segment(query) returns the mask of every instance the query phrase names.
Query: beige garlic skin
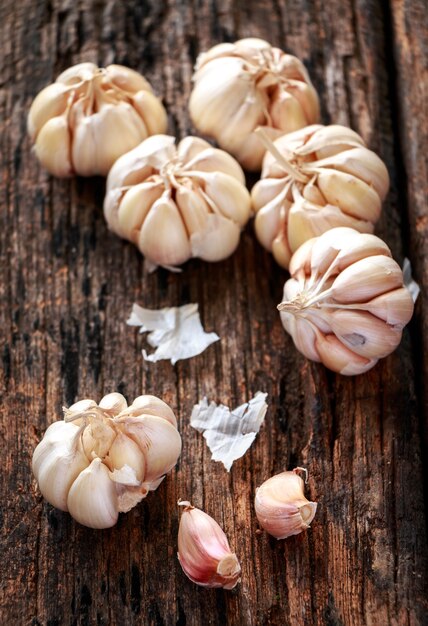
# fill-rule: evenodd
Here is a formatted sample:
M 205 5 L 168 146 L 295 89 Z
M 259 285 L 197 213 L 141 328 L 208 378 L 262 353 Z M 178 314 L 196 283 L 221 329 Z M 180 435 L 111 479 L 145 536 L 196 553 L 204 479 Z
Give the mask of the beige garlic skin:
M 379 238 L 371 234 L 363 234 L 345 227 L 333 229 L 304 243 L 293 256 L 290 263 L 291 278 L 285 283 L 282 303 L 278 305 L 283 326 L 292 337 L 297 349 L 309 359 L 320 362 L 333 371 L 346 375 L 354 375 L 364 373 L 373 367 L 379 359 L 388 356 L 400 343 L 403 329 L 412 317 L 414 305 L 410 291 L 404 286 L 402 270 L 392 258 L 388 246 Z
M 236 555 L 232 553 L 225 533 L 214 519 L 201 510 L 194 507 L 187 501 L 179 501 L 179 506 L 184 507 L 179 526 L 178 539 L 178 558 L 185 574 L 193 582 L 201 586 L 215 588 L 233 589 L 240 580 L 241 568 Z
M 33 453 L 32 468 L 42 494 L 49 503 L 64 511 L 69 511 L 73 518 L 83 525 L 97 529 L 109 528 L 117 522 L 119 512 L 127 512 L 159 486 L 165 475 L 174 467 L 181 452 L 181 438 L 178 432 L 175 415 L 168 405 L 154 396 L 140 396 L 128 407 L 125 399 L 120 393 L 112 393 L 103 397 L 98 405 L 91 399 L 82 400 L 65 410 L 65 419 L 51 424 Z
M 121 65 L 110 65 L 105 68 L 98 68 L 94 63 L 81 63 L 68 69 L 57 78 L 56 82 L 43 89 L 34 99 L 28 115 L 28 132 L 35 145 L 35 152 L 42 165 L 52 174 L 58 177 L 106 175 L 116 159 L 133 148 L 150 135 L 165 132 L 167 125 L 167 114 L 161 102 L 154 94 L 151 87 L 144 77 L 135 71 Z
M 233 154 L 246 169 L 256 171 L 260 170 L 265 149 L 253 131 L 259 126 L 264 127 L 272 139 L 319 121 L 319 99 L 303 63 L 294 56 L 287 54 L 262 39 L 248 38 L 236 42 L 219 44 L 199 56 L 193 78 L 194 86 L 189 103 L 190 114 L 196 128 L 201 132 L 214 138 L 222 148 Z
M 351 129 L 338 125 L 323 126 L 313 125 L 277 139 L 273 144 L 265 137 L 259 136 L 268 149 L 263 162 L 262 177 L 253 188 L 251 193 L 253 208 L 256 213 L 255 222 L 256 235 L 261 244 L 272 253 L 278 264 L 287 269 L 292 255 L 306 240 L 319 235 L 334 227 L 350 227 L 362 232 L 371 233 L 380 215 L 382 203 L 389 189 L 389 178 L 387 170 L 381 159 L 367 148 L 362 138 Z
M 147 139 L 136 148 L 119 159 L 112 168 L 108 176 L 104 212 L 108 225 L 113 232 L 133 242 L 152 265 L 173 268 L 194 257 L 213 262 L 223 260 L 232 254 L 238 245 L 241 230 L 250 217 L 251 205 L 250 195 L 245 186 L 244 174 L 238 163 L 226 152 L 212 147 L 207 141 L 194 137 L 186 137 L 175 146 L 175 138 L 167 135 L 157 135 Z
M 291 471 L 286 471 L 274 476 L 267 480 L 256 490 L 255 503 L 256 516 L 261 526 L 271 535 L 278 539 L 283 539 L 300 533 L 309 527 L 316 513 L 317 503 L 308 501 L 304 494 L 304 482 L 299 474 L 308 472 L 303 468 L 296 468 Z

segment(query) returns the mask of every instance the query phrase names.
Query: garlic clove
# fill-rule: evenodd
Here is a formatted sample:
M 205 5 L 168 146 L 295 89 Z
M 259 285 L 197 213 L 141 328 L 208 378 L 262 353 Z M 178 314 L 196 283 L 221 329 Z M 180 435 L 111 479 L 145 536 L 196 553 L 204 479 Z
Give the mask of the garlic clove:
M 387 244 L 378 237 L 370 233 L 364 233 L 363 236 L 357 237 L 354 236 L 347 246 L 341 248 L 337 256 L 336 261 L 338 269 L 342 271 L 350 265 L 365 258 L 380 255 L 387 257 L 391 257 L 391 252 Z
M 139 484 L 144 480 L 145 470 L 145 458 L 139 446 L 131 438 L 120 432 L 118 432 L 109 449 L 106 457 L 104 461 L 111 471 L 120 470 L 126 465 L 133 470 L 133 473 Z M 119 480 L 118 482 L 123 482 Z
M 148 415 L 152 415 L 164 419 L 169 422 L 172 426 L 177 427 L 177 421 L 174 413 L 167 403 L 156 397 L 151 395 L 141 395 L 135 399 L 130 407 L 133 416 Z
M 210 172 L 215 171 L 223 173 L 233 177 L 240 183 L 245 186 L 245 175 L 239 163 L 229 154 L 223 150 L 216 149 L 210 146 L 209 148 L 197 154 L 184 168 L 183 172 L 191 168 L 192 170 Z
M 256 490 L 255 503 L 256 516 L 260 524 L 266 531 L 277 539 L 283 539 L 300 533 L 309 527 L 316 513 L 317 504 L 306 499 L 304 495 L 304 482 L 297 472 L 300 468 L 291 471 L 283 472 L 268 479 Z
M 385 198 L 389 188 L 389 176 L 387 168 L 381 159 L 373 152 L 363 147 L 356 147 L 315 162 L 312 166 L 321 167 L 330 167 L 351 175 L 362 180 L 374 188 L 382 200 Z
M 295 151 L 297 155 L 305 156 L 315 152 L 318 159 L 325 158 L 341 152 L 349 148 L 356 147 L 365 147 L 365 143 L 359 134 L 347 127 L 339 125 L 335 125 L 321 126 L 314 127 L 314 131 L 310 137 L 299 147 Z
M 47 431 L 47 437 L 42 440 L 36 448 L 33 457 L 32 469 L 44 498 L 51 504 L 62 511 L 68 511 L 67 497 L 70 487 L 77 477 L 89 464 L 87 459 L 81 448 L 80 441 L 80 428 L 72 424 L 61 422 L 65 425 Z
M 397 347 L 401 340 L 402 332 L 402 328 L 396 328 L 387 324 L 383 321 L 367 312 L 348 309 L 344 310 L 338 309 L 331 312 L 331 326 L 333 331 L 340 340 L 353 352 L 368 359 L 377 359 L 382 358 L 388 355 Z
M 213 588 L 233 589 L 240 580 L 241 568 L 236 555 L 232 553 L 225 533 L 214 519 L 201 510 L 191 506 L 189 502 L 179 502 L 179 505 L 185 507 L 180 520 L 178 535 L 178 558 L 182 568 L 187 577 L 198 585 Z
M 253 209 L 257 211 L 261 210 L 266 205 L 275 199 L 280 193 L 284 191 L 284 188 L 287 183 L 283 178 L 275 179 L 266 178 L 258 181 L 253 187 L 251 191 L 251 197 Z
M 110 528 L 116 524 L 118 517 L 118 499 L 114 482 L 110 478 L 109 471 L 99 458 L 95 458 L 88 467 L 81 472 L 73 483 L 68 494 L 67 503 L 68 509 L 73 518 L 81 524 L 90 528 L 99 529 Z
M 208 149 L 212 149 L 211 144 L 204 140 L 199 137 L 193 136 L 187 136 L 180 141 L 177 146 L 177 154 L 179 161 L 187 165 L 195 159 L 202 153 L 205 153 Z
M 164 191 L 163 185 L 156 181 L 146 181 L 128 189 L 123 196 L 119 204 L 115 226 L 115 230 L 120 236 L 125 237 L 134 243 L 138 243 L 139 230 L 152 206 L 162 195 Z
M 66 117 L 63 115 L 48 120 L 43 126 L 38 133 L 34 149 L 36 154 L 42 165 L 54 175 L 60 177 L 69 177 L 73 175 L 73 168 L 71 160 L 71 137 Z
M 353 263 L 343 270 L 335 280 L 330 290 L 332 296 L 337 302 L 344 303 L 352 303 L 366 302 L 383 293 L 402 287 L 403 279 L 402 271 L 398 264 L 390 257 L 382 255 L 365 257 Z
M 240 237 L 240 227 L 231 220 L 226 218 L 221 215 L 211 213 L 207 217 L 204 227 L 191 235 L 190 240 L 192 255 L 206 261 L 213 262 L 220 261 L 230 256 L 235 251 L 238 246 Z
M 288 268 L 288 267 L 292 253 L 287 238 L 286 231 L 282 230 L 272 242 L 272 253 L 276 261 L 281 267 Z
M 67 102 L 70 95 L 69 89 L 65 86 L 59 83 L 53 83 L 45 88 L 37 95 L 32 104 L 29 112 L 27 124 L 29 134 L 32 141 L 34 141 L 45 124 L 52 118 L 60 117 L 65 111 L 67 106 Z
M 98 406 L 106 412 L 113 416 L 116 415 L 122 411 L 127 408 L 127 402 L 124 396 L 118 392 L 114 392 L 106 395 L 100 401 Z
M 338 206 L 345 212 L 357 218 L 375 223 L 379 218 L 381 210 L 381 199 L 375 190 L 365 182 L 351 175 L 330 169 L 319 172 L 317 179 L 317 183 L 321 191 L 328 203 Z
M 305 124 L 306 126 L 317 121 L 320 116 L 320 109 L 318 96 L 316 91 L 310 82 L 302 82 L 300 77 L 295 81 L 290 81 L 288 89 L 291 94 L 298 102 L 304 114 L 306 120 Z M 309 75 L 306 75 L 305 80 L 309 81 Z
M 94 63 L 88 62 L 82 62 L 84 63 L 77 64 L 67 69 L 60 74 L 56 80 L 56 82 L 65 83 L 63 84 L 72 85 L 77 84 L 84 80 L 88 80 L 92 79 L 98 68 Z
M 347 347 L 333 334 L 324 335 L 319 333 L 315 341 L 315 348 L 318 352 L 319 358 L 327 368 L 343 375 L 356 375 L 364 373 L 373 367 L 377 362 L 378 358 L 366 358 L 357 354 Z
M 175 200 L 189 235 L 192 235 L 202 230 L 206 229 L 207 220 L 210 210 L 208 204 L 195 187 L 191 188 L 181 185 L 176 191 Z
M 215 204 L 222 215 L 232 220 L 243 227 L 249 219 L 251 211 L 251 199 L 248 190 L 233 177 L 221 172 L 209 172 L 211 173 L 201 174 L 204 183 L 204 190 L 207 195 Z
M 289 202 L 279 194 L 256 213 L 254 224 L 255 232 L 258 240 L 267 250 L 271 251 L 273 242 L 277 236 L 279 232 L 285 228 L 285 216 L 289 208 Z
M 140 91 L 132 97 L 132 102 L 136 110 L 142 119 L 149 135 L 162 134 L 166 132 L 168 124 L 168 120 L 166 111 L 161 102 L 151 91 L 146 90 L 144 91 Z
M 158 265 L 167 266 L 173 266 L 182 264 L 190 258 L 191 254 L 190 246 L 185 228 L 176 205 L 174 201 L 163 195 L 159 200 L 155 201 L 144 222 L 139 235 L 138 242 L 138 246 L 141 252 L 152 262 Z
M 170 471 L 175 465 L 181 452 L 181 438 L 176 428 L 167 421 L 161 417 L 149 415 L 144 415 L 139 417 L 127 417 L 119 421 L 123 424 L 124 432 L 131 438 L 132 438 L 142 451 L 144 455 L 146 464 L 145 481 L 148 482 L 154 481 Z
M 89 461 L 91 461 L 96 456 L 104 459 L 115 438 L 115 432 L 108 422 L 102 418 L 94 418 L 87 426 L 84 430 L 82 436 L 82 443 L 83 449 Z
M 130 94 L 134 94 L 142 90 L 150 92 L 152 91 L 151 87 L 147 80 L 140 74 L 130 68 L 121 65 L 113 64 L 105 67 L 106 78 L 121 89 L 125 90 Z
M 306 125 L 307 121 L 304 111 L 301 106 L 300 102 L 290 93 L 286 91 L 278 91 L 277 97 L 274 98 L 269 112 L 274 126 L 280 129 L 285 133 L 292 132 L 301 128 Z
M 406 287 L 402 287 L 381 295 L 368 302 L 366 306 L 369 312 L 383 320 L 388 324 L 398 327 L 404 327 L 410 320 L 413 314 L 414 306 L 413 299 L 409 291 Z

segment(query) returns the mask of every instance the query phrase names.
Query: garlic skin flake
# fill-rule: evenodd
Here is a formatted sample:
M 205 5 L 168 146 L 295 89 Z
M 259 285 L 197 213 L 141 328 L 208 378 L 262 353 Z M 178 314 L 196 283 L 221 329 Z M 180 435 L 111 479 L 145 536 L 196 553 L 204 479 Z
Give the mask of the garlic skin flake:
M 129 407 L 124 397 L 118 393 L 112 393 L 103 397 L 99 404 L 89 399 L 79 401 L 65 411 L 64 421 L 58 421 L 49 426 L 44 437 L 33 453 L 32 468 L 42 494 L 53 506 L 68 512 L 80 523 L 88 527 L 98 529 L 109 528 L 117 522 L 119 512 L 127 512 L 158 486 L 166 474 L 174 467 L 181 452 L 181 438 L 178 432 L 175 415 L 167 404 L 153 396 L 139 396 Z
M 110 65 L 105 68 L 98 68 L 94 63 L 81 63 L 68 69 L 57 78 L 56 82 L 43 89 L 34 99 L 28 115 L 28 132 L 33 142 L 36 155 L 43 166 L 56 177 L 106 175 L 116 159 L 133 148 L 150 135 L 165 132 L 167 125 L 167 114 L 161 102 L 153 93 L 151 86 L 142 75 L 124 66 Z
M 381 205 L 389 189 L 389 175 L 383 162 L 376 154 L 368 149 L 360 136 L 350 129 L 339 125 L 322 126 L 313 125 L 280 138 L 273 142 L 262 131 L 258 133 L 268 150 L 264 158 L 261 180 L 256 183 L 251 192 L 253 207 L 255 214 L 255 232 L 260 243 L 272 253 L 278 264 L 287 269 L 292 255 L 306 240 L 319 235 L 334 227 L 349 227 L 362 232 L 372 233 L 381 211 Z
M 264 420 L 268 406 L 266 402 L 267 393 L 258 391 L 250 401 L 232 410 L 222 404 L 218 405 L 214 402 L 208 404 L 207 397 L 193 407 L 190 423 L 192 427 L 202 433 L 212 454 L 212 460 L 222 462 L 227 471 L 230 471 L 233 462 L 244 455 L 253 442 Z
M 286 471 L 272 477 L 264 482 L 256 491 L 254 504 L 257 518 L 261 526 L 271 535 L 279 540 L 298 534 L 309 527 L 316 513 L 317 503 L 308 501 L 304 494 L 304 482 L 298 473 L 307 471 L 302 468 L 296 468 L 291 471 Z
M 200 132 L 215 138 L 220 146 L 235 156 L 242 166 L 249 170 L 259 171 L 265 149 L 253 131 L 259 126 L 264 127 L 272 139 L 314 123 L 319 120 L 319 101 L 306 69 L 300 60 L 263 40 L 255 38 L 246 38 L 233 43 L 218 44 L 198 57 L 193 78 L 194 84 L 189 103 L 189 110 L 194 125 Z
M 248 221 L 251 211 L 250 195 L 245 186 L 245 177 L 239 164 L 226 152 L 214 148 L 207 142 L 196 137 L 186 137 L 175 146 L 175 138 L 167 135 L 156 135 L 145 140 L 140 145 L 117 161 L 109 173 L 104 208 L 104 214 L 110 229 L 118 235 L 134 243 L 153 266 L 161 266 L 172 269 L 195 257 L 212 262 L 220 261 L 231 255 L 238 246 L 241 230 Z
M 201 586 L 212 588 L 223 588 L 229 590 L 234 588 L 240 581 L 241 568 L 236 555 L 232 553 L 225 533 L 214 519 L 201 510 L 194 507 L 188 501 L 179 501 L 179 506 L 184 507 L 179 526 L 178 537 L 178 558 L 185 574 L 191 581 Z
M 144 360 L 154 362 L 161 360 L 170 360 L 173 366 L 179 360 L 190 358 L 201 353 L 210 345 L 221 338 L 215 333 L 206 333 L 202 326 L 198 310 L 198 304 L 192 303 L 178 307 L 168 307 L 158 310 L 144 308 L 134 303 L 131 314 L 126 323 L 130 326 L 140 326 L 140 333 L 150 332 L 146 341 L 153 347 L 157 348 L 153 354 L 147 354 L 146 349 L 142 351 Z
M 309 359 L 320 362 L 333 371 L 346 375 L 354 375 L 364 373 L 373 367 L 379 359 L 389 355 L 400 343 L 403 329 L 412 317 L 414 306 L 412 295 L 403 282 L 403 273 L 399 266 L 391 257 L 390 249 L 382 240 L 371 234 L 363 234 L 349 228 L 335 228 L 316 238 L 309 240 L 298 249 L 291 259 L 290 266 L 291 278 L 285 283 L 283 301 L 278 306 L 283 326 L 292 337 L 297 349 Z

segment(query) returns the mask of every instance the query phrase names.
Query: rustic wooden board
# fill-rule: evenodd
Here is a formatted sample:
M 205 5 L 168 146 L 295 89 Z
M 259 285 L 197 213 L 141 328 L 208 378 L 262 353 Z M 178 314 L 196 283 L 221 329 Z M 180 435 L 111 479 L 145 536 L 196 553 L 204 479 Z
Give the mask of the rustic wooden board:
M 399 262 L 408 254 L 420 284 L 425 287 L 428 274 L 427 154 L 428 148 L 427 101 L 428 69 L 426 8 L 424 0 L 333 0 L 328 3 L 284 0 L 195 2 L 162 1 L 4 0 L 0 6 L 0 164 L 1 422 L 1 624 L 63 625 L 204 624 L 343 625 L 426 624 L 427 543 L 423 494 L 423 453 L 428 399 L 422 388 L 428 372 L 428 321 L 425 291 L 399 349 L 366 375 L 350 379 L 335 375 L 301 357 L 284 334 L 275 309 L 286 275 L 257 244 L 248 226 L 237 254 L 216 266 L 192 260 L 178 276 L 161 270 L 149 276 L 136 249 L 108 232 L 101 211 L 104 188 L 103 179 L 55 180 L 42 171 L 32 154 L 24 125 L 32 98 L 61 71 L 75 62 L 122 63 L 144 72 L 168 107 L 170 132 L 180 137 L 192 131 L 186 107 L 195 55 L 216 43 L 250 35 L 263 37 L 303 58 L 320 93 L 324 120 L 352 125 L 387 162 L 393 184 L 377 232 L 388 242 Z M 131 399 L 145 391 L 161 396 L 176 410 L 185 447 L 178 466 L 159 489 L 107 531 L 89 531 L 43 501 L 29 470 L 32 451 L 49 423 L 61 417 L 61 407 L 83 397 L 97 398 L 116 389 Z M 243 565 L 242 583 L 234 592 L 199 589 L 184 577 L 176 560 L 177 498 L 189 498 L 221 522 Z M 204 326 L 222 337 L 201 356 L 175 365 L 142 363 L 143 338 L 124 324 L 134 301 L 151 308 L 193 302 L 199 302 Z M 251 450 L 227 472 L 211 460 L 202 437 L 188 425 L 191 408 L 203 395 L 235 407 L 259 389 L 269 392 L 270 406 L 264 426 Z M 255 487 L 272 473 L 301 464 L 310 470 L 308 493 L 320 506 L 311 531 L 279 543 L 258 532 L 252 504 Z

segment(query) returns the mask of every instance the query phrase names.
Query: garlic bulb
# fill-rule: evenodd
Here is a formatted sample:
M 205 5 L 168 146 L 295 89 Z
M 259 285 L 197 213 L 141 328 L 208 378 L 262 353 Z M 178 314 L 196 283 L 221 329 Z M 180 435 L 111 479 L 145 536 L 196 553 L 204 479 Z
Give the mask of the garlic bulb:
M 119 159 L 111 169 L 107 182 L 107 192 L 104 204 L 104 213 L 109 226 L 116 234 L 133 242 L 152 264 L 170 268 L 181 264 L 195 256 L 207 261 L 219 261 L 231 255 L 239 244 L 240 232 L 250 217 L 250 196 L 245 186 L 244 174 L 238 163 L 226 152 L 214 148 L 204 140 L 194 137 L 185 137 L 176 148 L 174 136 L 158 135 L 147 139 L 136 148 Z
M 42 494 L 52 505 L 64 511 L 69 511 L 73 518 L 85 526 L 99 529 L 111 527 L 117 522 L 119 512 L 127 512 L 159 485 L 165 474 L 173 468 L 181 452 L 181 438 L 178 432 L 175 415 L 167 404 L 153 396 L 139 396 L 129 408 L 125 399 L 120 393 L 112 393 L 103 397 L 98 405 L 92 400 L 82 400 L 65 410 L 64 420 L 51 424 L 33 453 L 32 468 Z
M 203 511 L 194 507 L 188 501 L 179 501 L 178 505 L 184 507 L 179 526 L 178 539 L 178 558 L 184 572 L 189 579 L 199 585 L 207 587 L 221 587 L 225 589 L 233 589 L 240 580 L 241 568 L 238 560 L 235 554 L 231 552 L 227 537 L 217 522 Z
M 303 468 L 296 468 L 291 471 L 286 471 L 274 476 L 267 480 L 256 490 L 255 503 L 256 516 L 261 526 L 271 535 L 278 539 L 283 539 L 300 533 L 309 527 L 315 515 L 317 507 L 316 503 L 308 501 L 304 495 L 304 482 L 298 473 L 307 471 Z
M 290 279 L 285 283 L 282 303 L 278 305 L 283 326 L 291 335 L 296 346 L 307 358 L 321 362 L 331 370 L 346 375 L 353 375 L 365 372 L 374 366 L 380 358 L 387 356 L 397 347 L 401 339 L 403 327 L 408 323 L 412 315 L 414 306 L 411 294 L 403 284 L 403 273 L 399 266 L 392 258 L 388 246 L 379 238 L 371 234 L 362 234 L 352 229 L 343 227 L 330 230 L 319 237 L 307 241 L 296 251 L 290 262 Z
M 319 121 L 319 104 L 317 94 L 310 81 L 308 73 L 300 60 L 263 40 L 255 38 L 247 38 L 236 42 L 219 44 L 199 56 L 193 78 L 194 86 L 189 103 L 190 114 L 196 128 L 201 132 L 215 138 L 220 146 L 234 155 L 243 166 L 250 170 L 260 170 L 265 148 L 253 132 L 259 126 L 265 127 L 272 139 Z
M 28 130 L 31 138 L 35 143 L 35 153 L 44 167 L 52 174 L 59 177 L 67 177 L 77 174 L 84 176 L 106 175 L 117 158 L 133 148 L 150 135 L 165 132 L 167 125 L 167 117 L 163 105 L 153 93 L 150 85 L 138 72 L 119 65 L 110 65 L 106 68 L 99 68 L 92 63 L 81 63 L 68 69 L 59 76 L 55 82 L 41 91 L 33 102 L 28 115 Z
M 381 204 L 389 189 L 389 177 L 385 165 L 375 153 L 366 148 L 364 141 L 357 133 L 348 128 L 337 125 L 324 126 L 313 125 L 277 139 L 273 144 L 262 131 L 259 135 L 268 150 L 263 162 L 262 178 L 252 189 L 252 201 L 255 212 L 255 229 L 257 237 L 261 244 L 274 255 L 275 260 L 286 269 L 292 255 L 302 243 L 335 227 L 343 226 L 353 228 L 361 232 L 373 232 L 374 225 L 380 216 Z

